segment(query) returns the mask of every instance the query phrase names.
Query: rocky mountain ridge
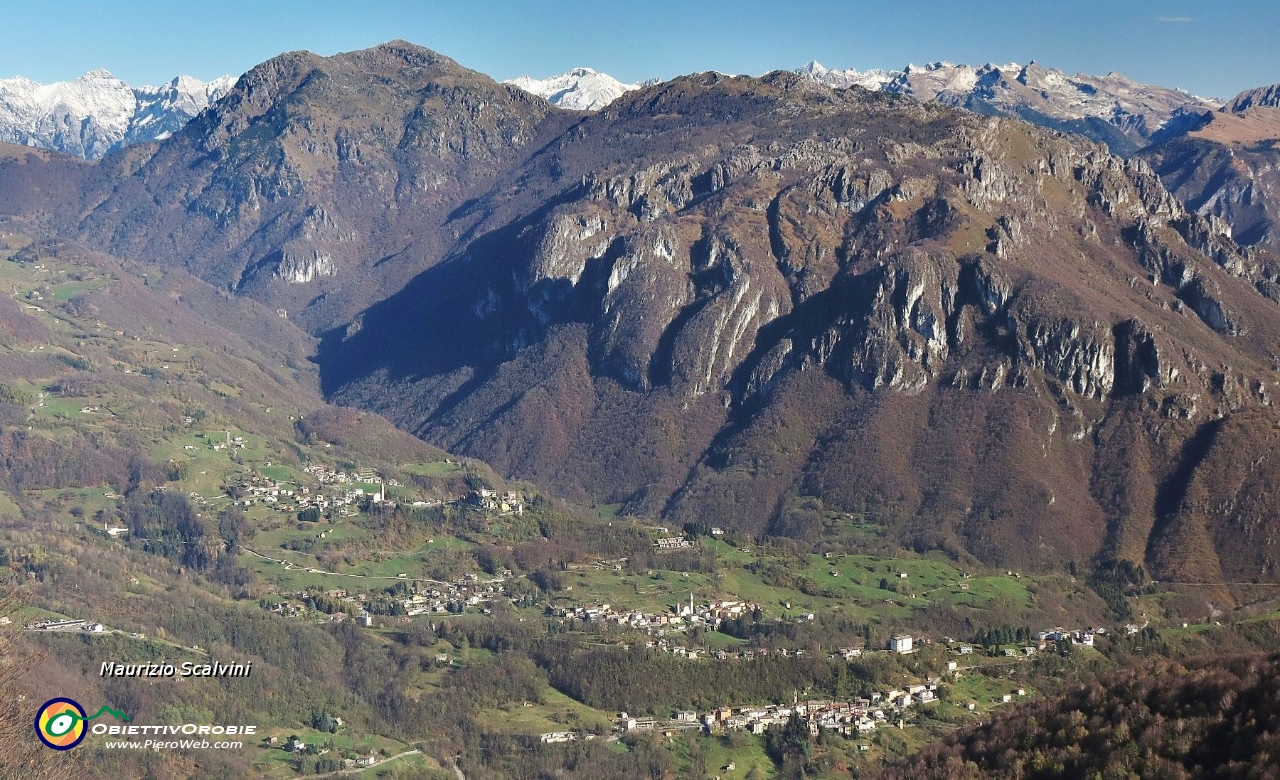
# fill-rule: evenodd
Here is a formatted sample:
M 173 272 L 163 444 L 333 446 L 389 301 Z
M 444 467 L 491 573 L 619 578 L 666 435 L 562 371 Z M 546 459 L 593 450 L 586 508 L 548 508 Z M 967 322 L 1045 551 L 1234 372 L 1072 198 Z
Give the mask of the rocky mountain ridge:
M 793 71 L 805 79 L 834 88 L 860 87 L 873 91 L 884 91 L 973 110 L 978 113 L 1017 117 L 1038 125 L 1079 133 L 1107 144 L 1117 153 L 1132 154 L 1162 130 L 1169 132 L 1191 124 L 1198 113 L 1218 108 L 1219 102 L 1174 89 L 1139 83 L 1113 72 L 1102 76 L 1071 74 L 1035 63 L 970 65 L 938 61 L 921 66 L 910 64 L 901 70 L 828 69 L 815 60 Z M 542 81 L 523 77 L 508 82 L 567 109 L 598 110 L 638 85 L 627 85 L 589 68 L 580 68 Z
M 165 253 L 216 285 L 271 302 L 314 331 L 346 324 L 365 307 L 397 289 L 436 258 L 455 237 L 439 232 L 439 223 L 493 176 L 576 121 L 576 116 L 512 86 L 501 85 L 442 56 L 400 41 L 326 58 L 302 51 L 280 56 L 247 72 L 227 95 L 160 147 L 134 147 L 105 159 L 93 178 L 113 205 L 95 204 L 76 226 L 123 256 Z M 122 224 L 111 211 L 126 207 L 134 216 Z
M 760 79 L 704 73 L 632 91 L 592 115 L 566 111 L 411 44 L 399 42 L 327 59 L 299 51 L 262 64 L 166 144 L 123 151 L 100 165 L 56 170 L 82 193 L 74 208 L 29 208 L 33 218 L 128 258 L 164 258 L 224 288 L 282 309 L 322 339 L 317 358 L 328 397 L 378 411 L 419 436 L 575 498 L 666 521 L 712 523 L 741 531 L 853 545 L 863 535 L 1018 567 L 1125 561 L 1165 579 L 1277 578 L 1280 447 L 1274 398 L 1280 269 L 1267 251 L 1239 246 L 1222 220 L 1185 209 L 1143 159 L 1124 159 L 1085 139 L 890 93 L 832 89 L 781 71 Z M 18 193 L 58 161 L 0 163 L 0 186 Z
M 1280 84 L 1242 92 L 1217 111 L 1207 111 L 1195 116 L 1195 122 L 1171 133 L 1162 133 L 1154 144 L 1142 151 L 1169 188 L 1192 209 L 1202 214 L 1215 216 L 1232 226 L 1234 238 L 1244 244 L 1263 247 L 1274 253 L 1280 253 L 1280 149 Z
M 1113 73 L 1102 77 L 1080 74 L 1073 76 L 1034 63 L 974 66 L 941 62 L 895 70 L 827 69 L 814 60 L 795 72 L 810 80 L 837 88 L 857 85 L 874 91 L 883 90 L 969 108 L 979 112 L 1018 116 L 1038 124 L 1071 130 L 1110 144 L 1115 152 L 1130 153 L 1171 122 L 1176 126 L 1186 114 L 1213 108 L 1215 103 L 1179 91 L 1138 83 Z M 166 137 L 228 91 L 235 79 L 225 76 L 207 84 L 183 75 L 160 87 L 130 87 L 104 71 L 93 71 L 74 81 L 42 85 L 20 77 L 0 81 L 0 141 L 31 145 L 95 159 L 115 148 Z M 591 68 L 581 67 L 542 80 L 524 76 L 506 82 L 570 110 L 597 111 L 628 91 L 657 82 L 630 85 Z
M 1261 87 L 1241 92 L 1221 109 L 1224 112 L 1240 113 L 1255 107 L 1280 108 L 1280 84 L 1274 84 L 1269 86 Z
M 94 160 L 119 147 L 167 138 L 231 88 L 235 78 L 225 76 L 207 83 L 183 74 L 161 86 L 132 87 L 104 70 L 94 70 L 73 81 L 45 85 L 20 77 L 0 80 L 0 141 L 43 148 Z
M 1187 460 L 1172 444 L 1233 410 L 1269 407 L 1266 348 L 1255 338 L 1274 320 L 1273 264 L 1232 242 L 1223 223 L 1185 211 L 1142 161 L 1123 162 L 1102 149 L 1005 121 L 958 113 L 897 98 L 830 93 L 777 73 L 761 81 L 707 74 L 642 90 L 609 106 L 504 179 L 552 184 L 537 174 L 557 170 L 565 183 L 523 201 L 502 183 L 467 213 L 485 215 L 476 236 L 321 351 L 331 392 L 348 403 L 369 404 L 410 430 L 576 496 L 679 522 L 699 518 L 754 532 L 820 536 L 833 514 L 876 518 L 919 542 L 1016 563 L 1115 555 L 1157 568 L 1181 564 L 1182 539 L 1165 536 L 1182 512 L 1204 534 L 1201 508 L 1174 498 L 1169 466 Z M 1112 493 L 1097 488 L 1115 436 L 1160 453 Z M 431 332 L 472 323 L 447 349 L 429 346 Z M 1163 497 L 1139 512 L 1132 489 Z M 1051 478 L 1024 465 L 1049 458 Z M 1224 564 L 1200 550 L 1210 577 Z M 1025 534 L 1035 539 L 1035 553 L 1012 539 Z M 937 483 L 938 457 L 954 464 Z M 453 301 L 438 301 L 434 289 L 450 289 Z M 1249 369 L 1212 369 L 1224 360 Z M 682 141 L 662 143 L 679 126 Z

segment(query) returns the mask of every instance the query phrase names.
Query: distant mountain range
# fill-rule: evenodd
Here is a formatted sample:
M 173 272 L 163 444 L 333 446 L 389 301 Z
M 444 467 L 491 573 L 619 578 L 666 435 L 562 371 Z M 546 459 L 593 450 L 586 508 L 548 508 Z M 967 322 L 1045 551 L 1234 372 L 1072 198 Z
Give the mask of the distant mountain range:
M 1220 107 L 1220 101 L 1198 97 L 1180 90 L 1139 83 L 1114 72 L 1101 77 L 1084 74 L 1071 75 L 1036 63 L 974 66 L 940 61 L 922 66 L 910 65 L 900 71 L 831 70 L 814 61 L 794 71 L 806 79 L 836 88 L 859 86 L 875 91 L 885 91 L 972 110 L 978 113 L 1017 117 L 1043 127 L 1075 132 L 1108 144 L 1113 152 L 1129 155 L 1148 143 L 1155 133 L 1193 123 L 1196 115 Z
M 179 76 L 161 86 L 132 87 L 104 70 L 93 70 L 75 80 L 44 85 L 22 77 L 0 80 L 0 141 L 59 151 L 95 160 L 115 148 L 140 142 L 160 140 L 177 131 L 207 106 L 227 93 L 236 79 L 227 75 L 207 83 L 188 76 Z
M 1128 155 L 1147 145 L 1155 134 L 1194 125 L 1199 114 L 1219 108 L 1221 102 L 1193 96 L 1183 91 L 1139 83 L 1113 72 L 1105 76 L 1071 75 L 1035 63 L 977 66 L 939 62 L 896 70 L 829 69 L 814 61 L 793 71 L 807 80 L 835 88 L 857 86 L 965 108 L 979 113 L 1018 117 L 1044 127 L 1075 132 L 1107 144 L 1114 152 Z M 160 87 L 133 87 L 100 69 L 72 81 L 44 85 L 19 77 L 0 81 L 0 140 L 65 152 L 93 160 L 120 146 L 164 138 L 230 90 L 235 78 L 226 76 L 207 83 L 183 75 Z M 524 76 L 505 82 L 568 110 L 594 111 L 605 107 L 629 91 L 659 82 L 627 83 L 591 68 L 581 67 L 543 79 Z
M 862 87 L 968 109 L 978 113 L 1017 117 L 1038 125 L 1078 133 L 1105 143 L 1116 153 L 1131 154 L 1147 144 L 1155 133 L 1193 124 L 1199 114 L 1219 108 L 1220 101 L 1198 97 L 1179 90 L 1139 83 L 1114 72 L 1101 77 L 1084 74 L 1071 75 L 1036 63 L 974 66 L 941 62 L 895 70 L 828 69 L 815 60 L 793 71 L 807 80 L 834 88 Z M 507 82 L 548 100 L 561 108 L 598 110 L 640 84 L 623 84 L 610 76 L 588 68 L 577 68 L 566 73 L 541 80 L 524 77 Z

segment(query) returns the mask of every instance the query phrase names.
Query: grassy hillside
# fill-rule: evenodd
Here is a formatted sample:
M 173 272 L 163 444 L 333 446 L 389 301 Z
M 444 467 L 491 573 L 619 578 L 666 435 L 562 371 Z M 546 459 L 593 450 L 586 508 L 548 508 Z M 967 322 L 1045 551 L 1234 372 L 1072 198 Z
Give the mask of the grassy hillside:
M 577 509 L 528 484 L 504 482 L 483 463 L 443 453 L 368 413 L 328 406 L 317 396 L 309 339 L 275 311 L 224 296 L 181 272 L 125 263 L 66 243 L 36 243 L 14 233 L 1 268 L 7 321 L 0 347 L 0 445 L 5 456 L 0 510 L 0 571 L 22 604 L 8 612 L 13 642 L 44 659 L 17 685 L 26 696 L 110 703 L 143 722 L 250 721 L 278 740 L 217 753 L 182 751 L 157 757 L 112 751 L 90 742 L 69 756 L 79 773 L 297 777 L 375 755 L 395 777 L 450 776 L 456 759 L 469 777 L 494 778 L 546 771 L 578 777 L 755 776 L 798 771 L 829 778 L 903 759 L 941 735 L 1000 710 L 1015 686 L 1034 697 L 1157 652 L 1177 655 L 1201 651 L 1207 642 L 1246 650 L 1267 641 L 1267 585 L 1236 586 L 1227 596 L 1247 607 L 1181 628 L 1177 617 L 1203 608 L 1195 589 L 1087 576 L 990 568 L 967 556 L 904 551 L 881 525 L 810 499 L 787 510 L 822 531 L 809 543 L 714 531 L 706 522 L 675 530 L 611 506 Z M 769 735 L 744 730 L 627 734 L 617 731 L 617 710 L 666 721 L 678 708 L 781 706 L 793 697 L 846 699 L 935 679 L 941 684 L 937 702 L 903 714 L 901 726 L 866 735 L 822 734 L 804 758 Z M 219 681 L 109 679 L 98 674 L 102 662 L 204 662 L 253 663 L 249 678 Z M 692 598 L 699 609 L 727 601 L 751 605 L 719 626 L 670 623 L 661 629 L 583 618 L 581 610 L 607 604 L 614 615 L 671 616 Z M 1034 628 L 1111 626 L 1094 648 L 1048 647 L 1033 657 L 1023 651 Z M 61 618 L 102 622 L 103 633 L 20 630 L 28 624 Z M 1127 619 L 1160 625 L 1159 642 L 1135 643 L 1120 628 Z M 897 657 L 884 649 L 890 636 L 916 636 L 918 653 Z M 996 636 L 1021 639 L 958 656 L 959 643 Z M 542 744 L 541 735 L 573 732 L 573 743 Z M 282 749 L 292 735 L 313 746 L 311 752 Z M 686 540 L 669 553 L 654 548 L 660 538 Z

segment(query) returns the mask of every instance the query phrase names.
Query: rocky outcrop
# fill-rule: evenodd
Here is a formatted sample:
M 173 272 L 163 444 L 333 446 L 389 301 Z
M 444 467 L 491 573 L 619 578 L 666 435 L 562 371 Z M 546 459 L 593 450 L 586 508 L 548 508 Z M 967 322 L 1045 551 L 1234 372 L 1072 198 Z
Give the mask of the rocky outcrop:
M 1032 315 L 1021 317 L 1014 315 L 1011 322 L 1017 333 L 1017 354 L 1019 361 L 1056 379 L 1079 396 L 1100 400 L 1110 395 L 1115 385 L 1115 357 L 1111 329 L 1098 322 L 1083 324 L 1066 318 L 1048 319 Z
M 951 348 L 945 326 L 956 308 L 959 268 L 952 258 L 927 254 L 917 250 L 906 250 L 859 278 L 845 309 L 828 330 L 811 342 L 807 358 L 819 364 L 828 364 L 840 376 L 867 389 L 919 392 L 943 370 Z
M 309 282 L 318 277 L 334 276 L 338 273 L 336 264 L 331 256 L 314 248 L 309 256 L 301 256 L 290 250 L 280 250 L 279 259 L 274 272 L 275 277 L 292 284 L 300 284 Z
M 1112 388 L 1116 396 L 1141 395 L 1155 388 L 1161 388 L 1178 377 L 1177 369 L 1165 366 L 1155 335 L 1136 319 L 1130 319 L 1117 324 L 1114 329 L 1115 355 Z
M 312 207 L 293 230 L 279 251 L 279 261 L 273 272 L 275 277 L 294 284 L 306 283 L 318 278 L 338 275 L 338 265 L 334 256 L 353 245 L 357 238 L 355 232 L 344 227 L 323 207 Z
M 1085 560 L 1167 528 L 1105 493 L 1114 465 L 1099 442 L 1120 438 L 1168 463 L 1194 427 L 1266 403 L 1267 349 L 1276 304 L 1259 292 L 1267 264 L 1228 236 L 1221 223 L 1184 209 L 1145 161 L 1117 158 L 1098 145 L 998 118 L 973 116 L 890 96 L 829 92 L 778 74 L 759 81 L 707 75 L 639 90 L 575 126 L 456 219 L 471 235 L 453 256 L 361 319 L 362 327 L 321 353 L 322 365 L 339 366 L 337 398 L 372 405 L 436 442 L 494 460 L 516 476 L 546 480 L 562 491 L 678 522 L 705 517 L 753 533 L 809 534 L 832 520 L 797 509 L 796 496 L 820 496 L 830 511 L 877 518 L 900 539 L 1010 562 Z M 1136 495 L 1157 495 L 1164 468 L 1144 460 L 1125 471 Z M 481 325 L 459 345 L 424 347 L 461 317 Z M 372 364 L 368 356 L 395 339 L 420 362 Z
M 599 323 L 592 331 L 592 345 L 602 369 L 615 375 L 628 386 L 642 390 L 651 388 L 649 368 L 663 335 L 679 313 L 691 301 L 692 289 L 680 265 L 688 251 L 669 229 L 648 228 L 623 241 L 623 247 L 610 269 L 600 309 Z
M 1242 113 L 1252 108 L 1280 108 L 1280 83 L 1248 90 L 1237 95 L 1222 108 L 1223 112 Z

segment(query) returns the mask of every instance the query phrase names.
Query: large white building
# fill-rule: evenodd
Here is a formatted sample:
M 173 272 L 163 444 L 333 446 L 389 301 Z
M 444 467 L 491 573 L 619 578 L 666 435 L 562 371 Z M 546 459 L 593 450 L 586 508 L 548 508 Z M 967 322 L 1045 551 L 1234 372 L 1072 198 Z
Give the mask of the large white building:
M 890 638 L 889 648 L 891 652 L 905 654 L 913 652 L 913 638 L 908 635 L 901 635 Z

